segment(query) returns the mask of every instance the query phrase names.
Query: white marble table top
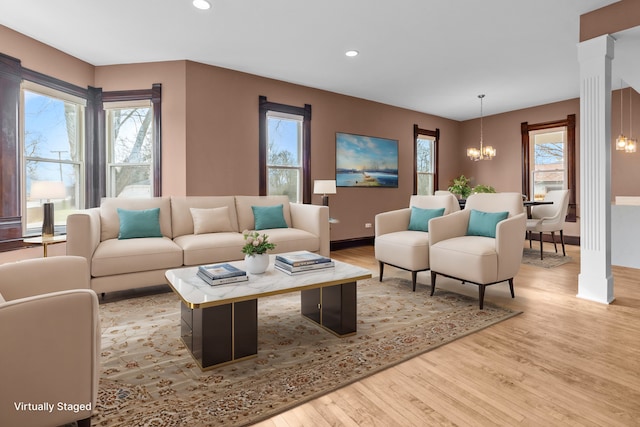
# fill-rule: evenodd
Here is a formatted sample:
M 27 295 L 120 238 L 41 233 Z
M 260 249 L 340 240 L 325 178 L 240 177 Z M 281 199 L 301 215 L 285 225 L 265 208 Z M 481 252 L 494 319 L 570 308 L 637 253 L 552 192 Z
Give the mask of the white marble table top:
M 262 274 L 248 274 L 249 280 L 245 282 L 211 286 L 197 276 L 197 267 L 188 267 L 168 270 L 165 274 L 169 284 L 181 298 L 185 304 L 191 308 L 201 308 L 254 299 L 266 296 L 346 283 L 371 278 L 372 274 L 369 270 L 334 260 L 335 267 L 324 270 L 306 272 L 298 275 L 289 275 L 274 268 L 275 255 L 270 255 L 270 264 L 266 272 Z M 244 270 L 244 261 L 235 261 L 228 264 Z

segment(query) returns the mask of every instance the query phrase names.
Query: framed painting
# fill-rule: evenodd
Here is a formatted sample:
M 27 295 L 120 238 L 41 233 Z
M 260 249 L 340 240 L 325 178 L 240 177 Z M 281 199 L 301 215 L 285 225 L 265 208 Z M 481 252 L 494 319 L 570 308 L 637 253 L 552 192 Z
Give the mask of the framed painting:
M 383 187 L 398 188 L 398 140 L 343 133 L 337 132 L 336 137 L 336 186 L 341 187 Z

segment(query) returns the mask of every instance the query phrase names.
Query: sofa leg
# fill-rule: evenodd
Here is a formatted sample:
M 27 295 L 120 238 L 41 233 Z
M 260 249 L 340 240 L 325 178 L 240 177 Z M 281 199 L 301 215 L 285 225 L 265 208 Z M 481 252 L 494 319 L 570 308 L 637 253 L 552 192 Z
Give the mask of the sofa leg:
M 509 280 L 509 284 L 511 296 L 513 298 L 515 298 L 513 282 L 513 278 L 510 278 Z
M 381 261 L 379 261 L 379 281 L 381 282 L 383 279 L 384 263 Z
M 431 289 L 430 296 L 433 296 L 435 291 L 436 279 L 436 273 L 432 271 L 431 272 Z
M 90 427 L 91 425 L 91 417 L 88 417 L 77 421 L 77 426 L 80 427 Z
M 483 309 L 483 305 L 485 290 L 485 285 L 479 285 L 479 307 L 481 311 Z
M 413 292 L 417 291 L 416 290 L 417 275 L 417 271 L 413 271 L 411 272 L 412 278 Z

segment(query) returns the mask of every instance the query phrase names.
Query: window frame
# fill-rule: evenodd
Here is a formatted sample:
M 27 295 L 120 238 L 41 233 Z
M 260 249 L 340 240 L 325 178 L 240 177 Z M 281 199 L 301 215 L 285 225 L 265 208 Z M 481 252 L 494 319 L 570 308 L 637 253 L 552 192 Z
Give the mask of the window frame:
M 439 186 L 438 174 L 439 166 L 439 151 L 440 129 L 430 130 L 420 128 L 417 124 L 414 124 L 414 139 L 413 162 L 413 195 L 417 194 L 418 186 L 417 156 L 419 135 L 434 138 L 433 149 L 434 150 L 433 157 L 433 163 L 434 167 L 433 176 L 433 189 L 434 195 Z
M 527 200 L 531 200 L 531 186 L 530 179 L 531 175 L 530 140 L 529 132 L 563 127 L 566 128 L 567 136 L 566 144 L 567 160 L 567 187 L 569 191 L 569 205 L 566 222 L 577 222 L 576 189 L 576 157 L 575 153 L 576 149 L 576 114 L 569 114 L 565 119 L 533 124 L 526 122 L 521 122 L 522 160 L 522 194 L 526 196 Z
M 259 148 L 258 152 L 259 162 L 259 196 L 266 196 L 268 193 L 268 143 L 267 114 L 269 111 L 303 117 L 302 130 L 302 154 L 301 158 L 302 168 L 301 172 L 302 176 L 301 188 L 302 192 L 301 197 L 302 203 L 307 204 L 311 203 L 311 179 L 310 168 L 311 158 L 310 154 L 311 142 L 311 134 L 310 130 L 311 120 L 311 105 L 306 103 L 304 107 L 299 107 L 283 104 L 268 101 L 266 96 L 259 96 Z

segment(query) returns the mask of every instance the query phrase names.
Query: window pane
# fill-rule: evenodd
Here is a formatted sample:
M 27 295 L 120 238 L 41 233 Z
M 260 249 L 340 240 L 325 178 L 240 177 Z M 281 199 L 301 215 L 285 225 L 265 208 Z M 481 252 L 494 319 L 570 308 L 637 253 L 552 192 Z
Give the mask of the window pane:
M 416 162 L 417 172 L 426 172 L 433 173 L 433 140 L 427 139 L 423 137 L 418 137 L 417 142 L 417 157 Z
M 120 109 L 109 110 L 111 148 L 110 159 L 111 163 L 151 163 L 153 143 L 152 134 L 152 109 L 148 107 L 140 108 Z
M 297 120 L 268 116 L 267 120 L 268 126 L 268 165 L 292 166 L 301 167 L 302 120 Z
M 75 104 L 25 90 L 24 95 L 24 156 L 47 159 L 79 161 L 81 156 L 82 127 L 81 129 L 83 107 Z
M 417 195 L 433 195 L 433 174 L 418 173 L 417 188 Z
M 565 154 L 566 146 L 564 139 L 566 135 L 564 131 L 553 130 L 555 131 L 534 134 L 534 140 L 532 157 L 533 163 L 531 166 L 532 174 L 531 184 L 533 192 L 533 196 L 535 200 L 542 200 L 548 191 L 566 188 L 565 176 L 566 166 L 565 162 L 566 158 Z
M 80 173 L 80 166 L 76 164 L 35 161 L 26 161 L 26 169 L 33 172 L 27 175 L 26 186 L 27 195 L 26 200 L 26 229 L 32 231 L 40 231 L 42 225 L 43 215 L 42 203 L 49 201 L 53 203 L 55 211 L 54 218 L 56 226 L 64 226 L 68 215 L 74 211 L 82 208 L 81 198 Z M 35 199 L 32 195 L 31 191 L 33 183 L 39 181 L 63 181 L 65 197 L 53 199 Z
M 119 165 L 109 167 L 110 187 L 113 190 L 112 197 L 152 197 L 151 184 L 150 176 L 151 172 L 151 167 L 147 165 L 125 166 Z
M 300 175 L 300 169 L 268 168 L 268 178 L 269 182 L 268 195 L 284 195 L 288 196 L 291 202 L 298 202 Z

